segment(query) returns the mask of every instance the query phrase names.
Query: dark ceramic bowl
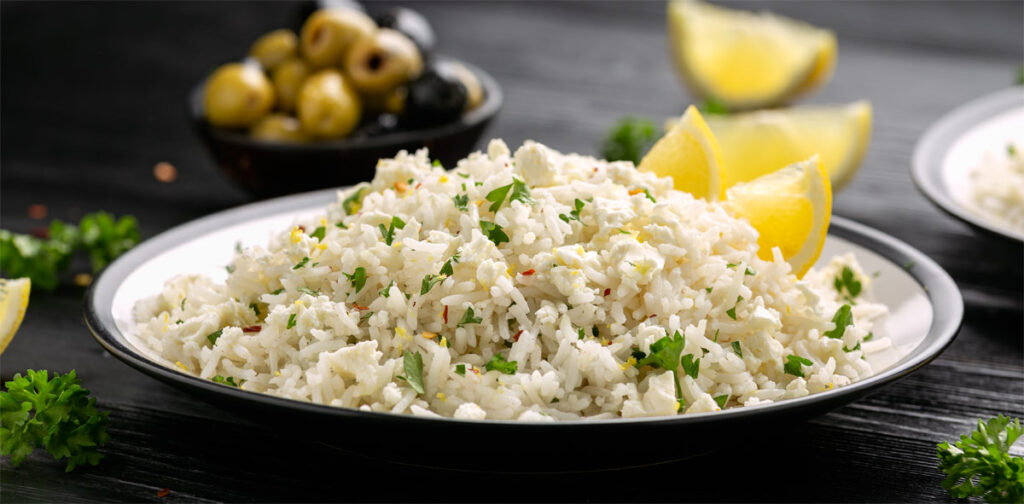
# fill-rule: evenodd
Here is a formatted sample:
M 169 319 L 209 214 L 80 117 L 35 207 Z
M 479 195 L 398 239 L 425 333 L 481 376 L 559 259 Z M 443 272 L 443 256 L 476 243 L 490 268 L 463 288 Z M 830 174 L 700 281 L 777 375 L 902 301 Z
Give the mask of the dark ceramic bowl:
M 445 166 L 453 166 L 473 150 L 485 129 L 501 108 L 503 100 L 501 89 L 491 76 L 476 66 L 461 63 L 478 77 L 484 90 L 484 100 L 481 105 L 465 113 L 458 121 L 429 128 L 397 131 L 369 138 L 353 138 L 298 144 L 277 143 L 252 139 L 243 131 L 212 126 L 204 118 L 202 100 L 204 82 L 197 85 L 189 94 L 187 113 L 198 135 L 223 173 L 242 188 L 258 198 L 268 197 L 352 184 L 372 179 L 378 159 L 391 157 L 403 150 L 412 151 L 424 147 L 429 148 L 431 158 L 440 160 Z
M 111 354 L 139 371 L 212 403 L 285 432 L 301 432 L 301 436 L 347 451 L 399 463 L 480 471 L 515 472 L 562 472 L 639 466 L 697 456 L 752 437 L 766 438 L 776 435 L 779 428 L 799 428 L 799 422 L 854 401 L 926 365 L 952 342 L 962 321 L 963 301 L 954 281 L 934 261 L 910 246 L 880 232 L 837 216 L 833 218 L 821 263 L 840 253 L 855 252 L 865 271 L 876 271 L 874 294 L 891 312 L 874 330 L 894 342 L 888 362 L 877 362 L 876 374 L 861 381 L 820 393 L 761 406 L 676 416 L 541 423 L 494 420 L 477 421 L 372 412 L 294 400 L 225 386 L 185 373 L 160 358 L 136 339 L 132 312 L 137 300 L 159 293 L 165 280 L 182 272 L 225 276 L 223 265 L 232 257 L 235 244 L 260 245 L 271 232 L 292 224 L 296 216 L 312 217 L 338 197 L 332 189 L 260 202 L 217 213 L 164 232 L 127 252 L 104 270 L 85 296 L 85 319 L 96 340 Z M 501 446 L 501 456 L 481 456 L 489 446 Z

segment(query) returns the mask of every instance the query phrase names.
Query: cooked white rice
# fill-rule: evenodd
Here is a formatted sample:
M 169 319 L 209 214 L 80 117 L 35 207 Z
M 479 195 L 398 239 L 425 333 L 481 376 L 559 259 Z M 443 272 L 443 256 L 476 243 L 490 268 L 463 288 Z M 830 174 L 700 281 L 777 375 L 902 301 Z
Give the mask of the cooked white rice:
M 380 161 L 375 178 L 356 200 L 356 188 L 343 192 L 322 218 L 282 231 L 267 248 L 253 247 L 236 254 L 225 286 L 197 274 L 170 279 L 160 294 L 138 304 L 135 311 L 141 341 L 186 373 L 220 381 L 230 378 L 247 390 L 318 403 L 383 412 L 476 419 L 556 420 L 673 415 L 768 403 L 830 390 L 872 375 L 863 353 L 889 345 L 885 338 L 869 338 L 873 321 L 887 310 L 865 299 L 870 282 L 851 255 L 834 258 L 829 266 L 797 280 L 777 249 L 771 262 L 757 258 L 756 230 L 718 206 L 672 189 L 671 179 L 638 172 L 631 164 L 560 153 L 528 141 L 512 155 L 502 140 L 493 140 L 485 153 L 473 153 L 450 172 L 432 164 L 425 150 Z M 681 396 L 677 396 L 673 373 L 655 366 L 637 366 L 637 352 L 651 353 L 651 344 L 678 331 L 684 340 L 682 355 L 698 361 L 696 369 L 677 366 Z M 505 198 L 495 214 L 485 198 L 494 189 L 513 183 L 514 178 L 527 183 L 533 203 Z M 865 288 L 854 304 L 833 285 L 845 266 Z M 853 322 L 838 339 L 825 336 L 838 309 L 852 303 Z M 421 355 L 423 394 L 413 389 L 404 363 Z M 510 240 L 497 245 L 481 231 L 481 220 L 499 224 Z M 456 253 L 451 273 L 421 296 L 425 275 L 436 275 Z M 485 369 L 496 355 L 517 367 L 513 373 Z M 397 215 L 405 224 L 387 245 L 383 236 Z M 785 372 L 791 354 L 811 362 Z M 459 210 L 453 197 L 467 195 L 466 210 Z M 357 267 L 365 270 L 365 285 L 357 289 Z
M 1024 147 L 1024 142 L 1009 141 L 1006 146 L 995 151 L 986 151 L 980 163 L 970 172 L 972 184 L 972 197 L 980 212 L 985 216 L 1013 229 L 1024 232 L 1024 153 L 1019 151 Z

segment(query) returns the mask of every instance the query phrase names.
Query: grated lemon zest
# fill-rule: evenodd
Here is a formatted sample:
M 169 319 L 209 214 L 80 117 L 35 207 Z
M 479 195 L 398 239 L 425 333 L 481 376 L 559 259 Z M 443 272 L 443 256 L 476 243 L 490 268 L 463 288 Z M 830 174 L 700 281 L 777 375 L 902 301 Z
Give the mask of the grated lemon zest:
M 275 376 L 279 376 L 278 377 L 282 376 L 282 373 L 278 370 L 276 371 L 275 372 Z
M 297 243 L 301 241 L 301 236 L 302 232 L 298 226 L 292 228 L 291 235 L 291 240 L 293 243 Z
M 323 217 L 321 217 L 320 222 L 321 225 L 326 227 L 326 219 Z
M 674 410 L 678 412 L 678 411 L 680 407 L 680 403 L 679 401 L 675 401 L 674 406 Z
M 632 366 L 635 366 L 637 362 L 636 358 L 632 356 L 630 356 L 625 362 L 619 365 L 620 368 L 624 371 L 628 368 Z
M 446 337 L 442 336 L 440 343 L 441 346 L 446 348 L 449 346 Z
M 438 392 L 436 395 L 437 398 L 444 402 L 446 402 L 446 395 L 442 392 Z
M 315 246 L 315 248 L 318 250 L 324 250 L 327 248 L 327 244 L 325 243 L 320 243 Z
M 182 369 L 187 372 L 189 372 L 189 368 L 181 362 L 176 360 L 175 365 L 178 367 Z
M 426 339 L 433 339 L 437 337 L 438 335 L 437 333 L 429 332 L 423 332 L 421 336 Z
M 438 182 L 443 184 L 448 182 L 448 177 L 444 175 L 443 175 L 439 177 Z

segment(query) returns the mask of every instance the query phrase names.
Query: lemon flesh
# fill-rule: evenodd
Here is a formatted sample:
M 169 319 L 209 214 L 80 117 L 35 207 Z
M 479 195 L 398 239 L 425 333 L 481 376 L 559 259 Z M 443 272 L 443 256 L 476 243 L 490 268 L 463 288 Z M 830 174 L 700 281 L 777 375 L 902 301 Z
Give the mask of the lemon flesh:
M 831 78 L 837 53 L 837 42 L 833 33 L 801 22 L 766 12 L 756 13 L 722 8 L 694 0 L 672 0 L 668 6 L 668 27 L 670 51 L 684 83 L 701 99 L 715 99 L 731 110 L 762 108 L 780 105 L 819 87 Z
M 783 167 L 809 158 L 817 153 L 821 164 L 828 174 L 833 188 L 837 190 L 850 181 L 856 173 L 869 145 L 872 125 L 872 108 L 869 102 L 861 101 L 841 106 L 812 106 L 770 110 L 720 116 L 708 116 L 707 122 L 720 146 L 724 165 L 723 182 L 727 188 L 739 182 L 749 181 Z
M 747 182 L 740 183 L 728 189 L 724 206 L 733 216 L 746 219 L 758 232 L 759 257 L 770 261 L 773 257 L 773 248 L 778 247 L 795 274 L 802 276 L 814 263 L 820 255 L 826 237 L 831 215 L 832 198 L 829 178 L 815 156 L 808 160 L 794 164 Z
M 689 193 L 696 197 L 714 201 L 720 199 L 725 188 L 722 183 L 721 160 L 718 145 L 712 132 L 696 108 L 691 105 L 683 115 L 651 149 L 640 162 L 638 170 L 656 173 L 659 177 L 669 176 L 673 178 L 675 189 Z
M 31 287 L 30 279 L 26 278 L 13 279 L 0 279 L 0 355 L 5 350 L 19 328 L 22 321 L 28 304 Z

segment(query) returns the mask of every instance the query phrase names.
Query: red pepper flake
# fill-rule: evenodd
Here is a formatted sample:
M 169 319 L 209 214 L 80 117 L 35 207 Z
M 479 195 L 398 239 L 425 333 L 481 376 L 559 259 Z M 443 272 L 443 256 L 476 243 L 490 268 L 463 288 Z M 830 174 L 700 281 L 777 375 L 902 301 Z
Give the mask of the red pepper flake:
M 261 331 L 261 325 L 252 325 L 254 326 L 250 326 L 242 328 L 242 331 L 246 333 L 250 333 L 257 332 Z
M 606 288 L 604 291 L 603 295 L 605 296 L 609 296 L 611 292 L 611 290 L 610 288 Z
M 593 171 L 594 173 L 598 172 L 598 167 L 593 167 Z
M 394 183 L 394 187 L 397 192 L 402 193 L 403 193 L 408 190 L 408 186 L 406 182 L 400 181 L 398 181 Z
M 161 161 L 154 166 L 153 171 L 154 178 L 160 182 L 165 183 L 170 183 L 175 181 L 178 176 L 178 171 L 173 165 L 165 161 Z
M 532 269 L 532 268 L 522 272 L 521 275 L 526 276 L 530 276 L 534 274 L 535 274 L 535 269 Z
M 449 323 L 448 322 L 448 306 L 446 305 L 444 306 L 443 315 L 443 319 L 445 324 Z
M 366 310 L 369 308 L 367 307 L 358 305 L 353 303 L 353 306 L 359 310 Z
M 157 491 L 157 497 L 160 498 L 166 497 L 170 492 L 169 488 L 163 488 Z
M 471 366 L 470 369 L 473 372 L 478 375 L 482 374 L 481 373 L 479 369 Z
M 652 314 L 647 318 L 656 318 L 657 316 L 657 314 Z
M 631 196 L 643 193 L 644 192 L 643 189 L 636 188 L 628 191 L 628 194 Z
M 304 226 L 300 225 L 298 226 L 297 226 L 300 231 L 304 233 L 306 230 Z
M 419 189 L 422 185 L 422 182 L 420 182 L 416 184 L 415 189 Z
M 525 331 L 521 329 L 513 336 L 514 341 L 517 342 L 519 341 L 521 334 Z
M 36 220 L 42 220 L 46 218 L 48 214 L 48 209 L 46 205 L 40 204 L 31 204 L 27 209 L 27 214 L 29 218 Z

